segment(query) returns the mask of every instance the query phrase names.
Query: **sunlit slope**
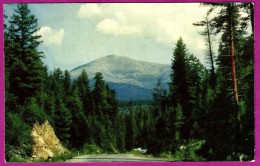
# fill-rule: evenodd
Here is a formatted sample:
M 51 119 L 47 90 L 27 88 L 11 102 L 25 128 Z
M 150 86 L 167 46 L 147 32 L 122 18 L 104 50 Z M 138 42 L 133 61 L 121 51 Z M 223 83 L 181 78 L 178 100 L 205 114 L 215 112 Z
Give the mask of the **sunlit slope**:
M 158 79 L 161 79 L 164 86 L 166 86 L 169 80 L 170 70 L 170 65 L 160 64 L 135 60 L 124 56 L 109 55 L 98 59 L 89 63 L 79 66 L 71 70 L 71 75 L 74 79 L 78 77 L 81 73 L 84 68 L 88 75 L 90 80 L 92 80 L 96 72 L 101 72 L 103 76 L 105 81 L 115 89 L 117 93 L 117 98 L 121 100 L 135 99 L 138 100 L 148 100 L 152 98 L 151 93 Z

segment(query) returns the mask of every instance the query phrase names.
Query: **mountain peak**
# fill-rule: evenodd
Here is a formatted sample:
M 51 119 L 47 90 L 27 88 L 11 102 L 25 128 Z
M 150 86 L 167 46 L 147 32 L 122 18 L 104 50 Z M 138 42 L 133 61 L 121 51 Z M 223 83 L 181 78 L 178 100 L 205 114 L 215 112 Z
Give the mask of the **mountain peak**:
M 104 57 L 106 58 L 111 58 L 122 57 L 122 56 L 111 54 L 113 55 L 108 55 Z
M 109 56 L 102 57 L 86 64 L 79 66 L 75 68 L 71 71 L 71 77 L 75 79 L 80 75 L 84 68 L 87 73 L 90 80 L 94 77 L 97 72 L 101 72 L 103 76 L 105 81 L 111 83 L 115 83 L 112 85 L 123 85 L 124 88 L 126 84 L 136 88 L 137 87 L 146 89 L 152 90 L 159 79 L 161 79 L 166 86 L 169 81 L 169 77 L 171 69 L 170 70 L 170 65 L 160 64 L 154 63 L 135 60 L 128 57 L 115 55 L 107 55 Z M 121 87 L 121 91 L 123 91 L 122 89 Z
M 80 69 L 82 69 L 89 66 L 89 65 L 99 63 L 99 64 L 104 63 L 119 63 L 118 61 L 122 60 L 121 61 L 133 60 L 133 59 L 123 56 L 116 55 L 112 54 L 113 55 L 109 55 L 102 57 L 101 57 L 86 64 L 81 65 L 76 67 L 71 70 L 71 72 L 76 71 Z
M 100 58 L 96 60 L 112 59 L 115 60 L 135 60 L 130 58 L 129 57 L 117 55 L 111 54 L 113 55 L 108 55 Z

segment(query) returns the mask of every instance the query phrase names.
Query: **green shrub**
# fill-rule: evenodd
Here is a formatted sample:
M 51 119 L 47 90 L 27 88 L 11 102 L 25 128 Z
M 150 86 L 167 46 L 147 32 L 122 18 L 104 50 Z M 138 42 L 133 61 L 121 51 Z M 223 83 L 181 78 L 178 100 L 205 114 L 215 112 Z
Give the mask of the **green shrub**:
M 28 103 L 23 107 L 21 109 L 23 113 L 23 118 L 28 124 L 32 125 L 36 122 L 43 123 L 47 118 L 47 116 L 42 108 L 36 103 L 36 99 L 32 98 L 29 103 Z
M 5 147 L 6 160 L 7 162 L 16 160 L 18 161 L 22 160 L 19 158 L 27 158 L 31 156 L 32 150 L 32 146 L 31 148 L 32 142 L 31 131 L 31 127 L 28 125 L 15 114 L 8 112 L 6 114 L 5 126 L 6 124 L 5 131 L 5 139 L 6 149 Z
M 71 159 L 76 156 L 76 153 L 66 153 L 61 155 L 55 156 L 46 162 L 63 162 L 67 160 Z
M 103 153 L 102 149 L 98 146 L 94 144 L 86 144 L 84 145 L 83 146 L 81 152 L 84 154 L 98 154 Z
M 173 156 L 171 152 L 170 151 L 166 153 L 166 152 L 161 153 L 159 156 L 159 158 L 162 158 L 170 161 L 173 160 Z
M 8 162 L 27 162 L 27 159 L 25 159 L 22 157 L 18 155 L 14 155 L 10 156 L 10 157 Z
M 173 159 L 176 161 L 204 161 L 205 159 L 199 155 L 198 156 L 197 152 L 202 146 L 205 142 L 204 140 L 195 140 L 191 141 L 187 144 L 186 145 L 182 145 L 179 149 L 180 150 L 175 151 L 175 153 L 173 155 Z

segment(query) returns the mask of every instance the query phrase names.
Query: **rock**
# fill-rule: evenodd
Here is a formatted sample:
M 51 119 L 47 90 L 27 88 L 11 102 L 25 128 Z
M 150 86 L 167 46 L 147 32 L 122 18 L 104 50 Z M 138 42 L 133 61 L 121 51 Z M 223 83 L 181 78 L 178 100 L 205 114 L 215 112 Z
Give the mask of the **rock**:
M 33 127 L 31 135 L 33 139 L 33 144 L 32 148 L 33 148 L 32 158 L 35 159 L 40 159 L 47 160 L 57 155 L 59 155 L 70 152 L 64 147 L 63 147 L 59 140 L 55 134 L 54 130 L 47 120 L 46 122 L 41 125 L 38 123 L 34 124 Z

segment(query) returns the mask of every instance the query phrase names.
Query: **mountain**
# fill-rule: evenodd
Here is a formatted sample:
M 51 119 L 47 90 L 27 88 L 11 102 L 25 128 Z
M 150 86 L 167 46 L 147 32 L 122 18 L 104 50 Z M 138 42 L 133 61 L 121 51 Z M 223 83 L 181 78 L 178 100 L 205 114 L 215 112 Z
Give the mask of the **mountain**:
M 116 93 L 117 99 L 124 101 L 133 100 L 152 100 L 152 94 L 153 90 L 151 89 L 144 88 L 137 86 L 129 84 L 117 83 L 108 82 L 109 87 L 116 90 Z
M 170 65 L 160 64 L 154 63 L 135 60 L 124 56 L 109 55 L 98 59 L 86 64 L 77 67 L 71 70 L 70 72 L 73 79 L 77 78 L 81 73 L 84 68 L 88 75 L 90 80 L 94 78 L 94 76 L 97 72 L 101 72 L 105 80 L 112 88 L 116 90 L 117 94 L 117 98 L 120 100 L 131 100 L 129 99 L 138 100 L 149 100 L 153 98 L 151 94 L 155 85 L 160 78 L 164 86 L 167 87 L 167 82 L 169 82 L 169 77 L 171 69 L 170 70 Z

